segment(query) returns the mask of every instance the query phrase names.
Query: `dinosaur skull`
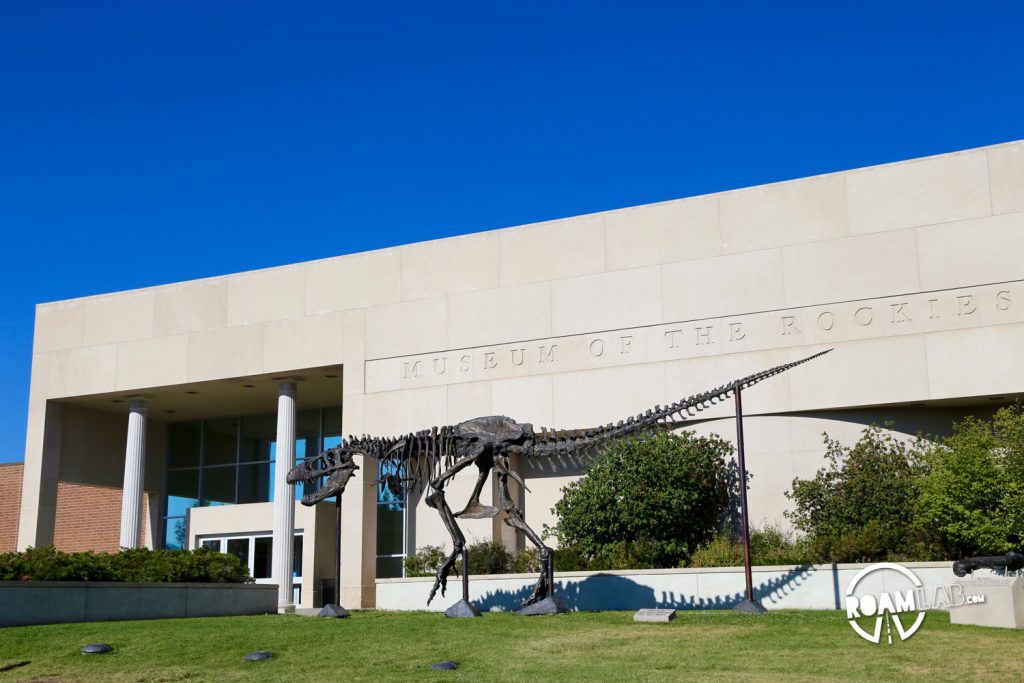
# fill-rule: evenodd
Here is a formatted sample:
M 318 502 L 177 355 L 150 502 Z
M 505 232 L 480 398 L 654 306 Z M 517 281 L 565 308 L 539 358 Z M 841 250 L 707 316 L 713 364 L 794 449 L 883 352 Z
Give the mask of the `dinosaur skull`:
M 354 462 L 353 455 L 357 450 L 344 445 L 340 445 L 326 451 L 319 456 L 305 461 L 294 467 L 287 475 L 287 483 L 294 484 L 300 482 L 314 482 L 326 476 L 326 479 L 318 489 L 303 496 L 301 500 L 303 505 L 310 506 L 336 494 L 342 494 L 349 480 L 359 468 Z

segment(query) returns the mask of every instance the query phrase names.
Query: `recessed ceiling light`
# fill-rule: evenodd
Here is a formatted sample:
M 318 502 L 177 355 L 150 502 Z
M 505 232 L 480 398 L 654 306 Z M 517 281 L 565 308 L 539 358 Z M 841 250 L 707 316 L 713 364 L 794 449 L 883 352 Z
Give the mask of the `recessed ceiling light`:
M 246 384 L 241 386 L 243 386 L 243 388 L 253 388 L 256 386 L 252 384 Z

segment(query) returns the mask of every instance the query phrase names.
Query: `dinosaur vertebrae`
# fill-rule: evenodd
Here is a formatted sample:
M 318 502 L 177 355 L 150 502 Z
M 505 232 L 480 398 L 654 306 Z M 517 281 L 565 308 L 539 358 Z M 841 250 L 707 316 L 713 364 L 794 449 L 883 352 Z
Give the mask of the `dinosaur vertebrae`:
M 578 462 L 592 461 L 611 441 L 623 439 L 633 440 L 646 438 L 660 431 L 675 429 L 689 417 L 731 396 L 737 388 L 742 390 L 827 353 L 830 349 L 799 360 L 756 373 L 663 407 L 659 406 L 614 424 L 591 429 L 561 430 L 542 428 L 534 433 L 532 441 L 524 444 L 518 451 L 532 458 L 553 458 Z M 350 436 L 347 445 L 363 452 L 381 463 L 382 478 L 393 484 L 398 480 L 411 482 L 414 489 L 449 469 L 458 459 L 457 445 L 460 440 L 453 425 L 422 430 L 399 437 Z
M 622 421 L 593 429 L 559 430 L 540 429 L 535 437 L 535 444 L 529 455 L 536 457 L 546 457 L 567 458 L 573 461 L 591 461 L 609 442 L 622 439 L 631 440 L 644 439 L 660 431 L 675 429 L 689 417 L 731 396 L 737 388 L 742 390 L 829 352 L 825 350 L 803 359 L 762 371 L 663 407 L 659 406 Z

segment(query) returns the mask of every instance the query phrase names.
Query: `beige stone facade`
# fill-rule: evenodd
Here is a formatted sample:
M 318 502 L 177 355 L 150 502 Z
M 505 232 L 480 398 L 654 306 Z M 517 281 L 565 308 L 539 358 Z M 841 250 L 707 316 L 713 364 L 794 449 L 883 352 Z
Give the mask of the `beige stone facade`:
M 149 405 L 145 490 L 162 491 L 167 423 L 274 409 L 278 379 L 298 375 L 298 407 L 342 405 L 344 433 L 393 434 L 494 413 L 550 427 L 585 427 L 617 419 L 827 347 L 835 352 L 756 387 L 744 396 L 753 521 L 784 524 L 785 492 L 794 476 L 808 476 L 821 465 L 821 432 L 852 441 L 865 424 L 892 420 L 900 433 L 942 430 L 955 416 L 984 412 L 1024 394 L 1024 142 L 916 160 L 186 283 L 40 305 L 37 310 L 19 545 L 38 545 L 52 540 L 58 480 L 120 486 L 129 398 L 143 396 Z M 342 601 L 347 607 L 374 604 L 376 500 L 365 465 L 357 485 L 350 485 L 343 503 Z M 538 530 L 547 522 L 560 487 L 580 473 L 522 464 L 527 521 Z M 405 547 L 450 543 L 435 512 L 415 499 Z M 467 536 L 522 543 L 493 520 L 466 520 Z M 728 406 L 719 407 L 695 428 L 733 435 Z M 450 500 L 469 496 L 473 477 L 452 483 Z

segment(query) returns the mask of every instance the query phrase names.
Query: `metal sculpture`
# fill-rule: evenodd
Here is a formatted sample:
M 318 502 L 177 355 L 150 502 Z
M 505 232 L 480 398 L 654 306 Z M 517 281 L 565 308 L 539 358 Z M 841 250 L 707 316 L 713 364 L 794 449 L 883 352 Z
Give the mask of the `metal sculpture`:
M 997 569 L 1002 568 L 1008 571 L 1014 571 L 1024 568 L 1024 555 L 1010 550 L 1006 555 L 996 556 L 985 556 L 962 558 L 953 562 L 952 568 L 955 575 L 962 578 L 970 574 L 976 569 L 984 568 L 991 569 Z
M 624 421 L 592 429 L 558 430 L 534 427 L 503 416 L 478 417 L 452 426 L 435 427 L 397 437 L 350 436 L 346 442 L 294 467 L 286 477 L 289 483 L 322 481 L 320 487 L 300 500 L 306 506 L 312 505 L 337 494 L 339 498 L 358 467 L 352 457 L 357 454 L 377 460 L 384 475 L 378 483 L 398 495 L 406 482 L 415 488 L 428 484 L 427 504 L 438 511 L 453 541 L 453 550 L 437 570 L 428 605 L 439 589 L 444 596 L 449 575 L 461 553 L 463 557 L 463 600 L 468 606 L 468 579 L 465 538 L 457 523 L 457 518 L 482 519 L 505 513 L 505 524 L 521 530 L 540 553 L 541 573 L 530 596 L 521 604 L 526 608 L 553 596 L 553 551 L 526 522 L 522 511 L 515 503 L 508 486 L 511 478 L 525 488 L 525 484 L 509 464 L 510 455 L 582 464 L 591 461 L 607 444 L 620 439 L 642 439 L 659 431 L 676 429 L 688 417 L 770 377 L 829 352 L 823 351 L 806 358 L 774 367 L 663 407 L 659 405 Z M 475 465 L 479 474 L 469 501 L 463 510 L 454 514 L 445 498 L 445 486 L 461 471 Z M 492 469 L 498 481 L 497 507 L 483 506 L 478 498 Z

